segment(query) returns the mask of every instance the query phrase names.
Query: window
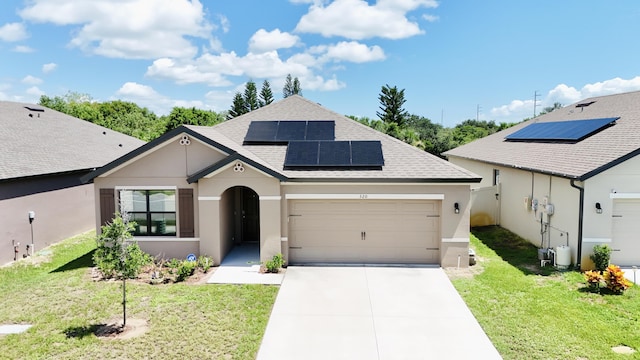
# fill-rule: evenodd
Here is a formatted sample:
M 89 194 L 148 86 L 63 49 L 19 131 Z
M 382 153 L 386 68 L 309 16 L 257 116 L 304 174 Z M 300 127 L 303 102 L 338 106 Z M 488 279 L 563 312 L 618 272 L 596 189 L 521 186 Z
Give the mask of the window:
M 493 184 L 494 186 L 499 184 L 500 182 L 500 170 L 498 169 L 494 169 L 493 172 Z
M 130 217 L 130 221 L 135 222 L 134 232 L 133 235 L 138 236 L 176 236 L 176 190 L 120 190 L 120 199 L 122 211 L 127 213 Z

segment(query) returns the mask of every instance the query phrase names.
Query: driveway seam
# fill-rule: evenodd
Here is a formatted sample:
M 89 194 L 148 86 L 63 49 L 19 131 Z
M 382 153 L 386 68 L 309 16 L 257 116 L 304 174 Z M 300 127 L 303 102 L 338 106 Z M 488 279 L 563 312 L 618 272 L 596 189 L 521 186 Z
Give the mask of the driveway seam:
M 375 340 L 376 346 L 377 359 L 380 360 L 380 354 L 379 341 L 378 337 L 375 317 L 373 311 L 373 304 L 371 296 L 370 285 L 368 276 L 368 272 L 366 267 L 364 267 L 364 272 L 368 296 L 371 315 L 371 319 L 373 327 L 373 332 Z

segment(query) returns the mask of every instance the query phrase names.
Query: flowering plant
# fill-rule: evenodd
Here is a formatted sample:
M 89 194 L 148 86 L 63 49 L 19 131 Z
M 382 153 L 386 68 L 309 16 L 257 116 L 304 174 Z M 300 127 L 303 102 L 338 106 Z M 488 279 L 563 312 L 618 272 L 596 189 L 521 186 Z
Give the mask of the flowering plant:
M 592 291 L 599 291 L 599 290 L 601 283 L 604 279 L 603 275 L 599 271 L 595 270 L 588 270 L 583 274 L 586 281 L 589 287 Z
M 621 294 L 633 284 L 629 280 L 625 278 L 624 273 L 618 266 L 614 265 L 609 265 L 604 272 L 603 275 L 607 288 L 614 293 Z

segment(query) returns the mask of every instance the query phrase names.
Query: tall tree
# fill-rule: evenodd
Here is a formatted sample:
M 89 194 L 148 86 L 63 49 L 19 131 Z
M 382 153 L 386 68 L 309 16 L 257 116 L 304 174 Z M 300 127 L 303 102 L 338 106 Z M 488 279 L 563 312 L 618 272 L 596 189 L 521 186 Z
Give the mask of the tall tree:
M 230 119 L 244 114 L 248 112 L 248 110 L 243 95 L 239 92 L 237 92 L 234 97 L 232 106 L 228 113 L 227 117 Z
M 403 125 L 405 119 L 408 115 L 403 106 L 406 101 L 404 97 L 404 89 L 398 90 L 396 86 L 392 87 L 386 85 L 381 87 L 381 93 L 379 94 L 380 108 L 381 112 L 376 112 L 377 116 L 386 123 L 396 123 L 399 127 Z
M 295 77 L 293 81 L 293 94 L 302 96 L 302 89 L 298 77 Z
M 244 97 L 245 105 L 248 111 L 252 111 L 259 108 L 259 104 L 256 84 L 250 79 L 245 85 Z
M 166 131 L 169 131 L 183 124 L 188 125 L 211 126 L 223 121 L 225 120 L 223 116 L 212 111 L 196 109 L 195 107 L 191 108 L 178 107 L 174 107 L 168 117 L 166 124 Z
M 561 103 L 557 102 L 555 102 L 552 106 L 546 107 L 537 115 L 542 115 L 562 108 L 563 106 Z
M 262 86 L 259 97 L 259 105 L 260 107 L 265 106 L 271 104 L 274 100 L 272 91 L 268 80 L 264 80 Z
M 291 74 L 288 74 L 286 77 L 284 86 L 283 87 L 283 98 L 286 98 L 294 94 L 294 89 L 293 80 Z

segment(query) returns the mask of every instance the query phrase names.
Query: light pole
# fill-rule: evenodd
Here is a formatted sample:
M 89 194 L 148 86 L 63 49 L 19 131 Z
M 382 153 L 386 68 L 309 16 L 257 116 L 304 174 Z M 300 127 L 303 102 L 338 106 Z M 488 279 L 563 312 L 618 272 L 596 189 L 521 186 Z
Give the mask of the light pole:
M 30 225 L 31 231 L 31 254 L 29 255 L 33 256 L 34 254 L 34 245 L 33 226 L 33 222 L 35 219 L 35 211 L 29 211 L 28 213 L 28 217 Z

